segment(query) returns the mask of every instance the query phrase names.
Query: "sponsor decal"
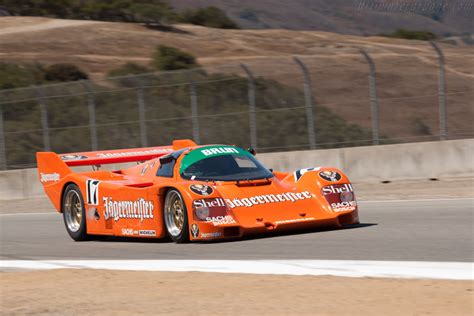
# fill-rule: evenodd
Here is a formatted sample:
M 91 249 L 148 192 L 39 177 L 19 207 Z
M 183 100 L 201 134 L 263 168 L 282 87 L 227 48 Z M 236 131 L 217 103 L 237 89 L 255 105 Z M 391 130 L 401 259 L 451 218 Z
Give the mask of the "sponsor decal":
M 64 155 L 60 156 L 60 159 L 63 160 L 79 160 L 86 159 L 89 157 L 82 155 Z
M 104 214 L 105 220 L 112 218 L 116 221 L 120 219 L 139 219 L 141 223 L 144 219 L 154 219 L 153 209 L 154 211 L 154 205 L 152 201 L 148 201 L 143 198 L 140 198 L 135 201 L 125 200 L 120 200 L 116 201 L 111 197 L 103 197 L 104 210 Z
M 222 233 L 220 232 L 213 232 L 211 233 L 201 233 L 201 237 L 204 238 L 212 238 L 221 237 L 222 235 Z
M 191 233 L 193 238 L 198 238 L 199 234 L 199 228 L 197 224 L 193 223 L 191 226 Z
M 198 184 L 194 184 L 190 186 L 190 190 L 198 195 L 207 196 L 213 193 L 213 191 L 212 187 L 206 185 Z
M 301 200 L 310 199 L 312 196 L 308 190 L 303 192 L 287 192 L 280 194 L 272 194 L 256 196 L 251 197 L 247 198 L 235 198 L 231 200 L 227 198 L 225 201 L 230 208 L 241 207 L 245 206 L 246 207 L 251 207 L 255 205 L 262 204 L 274 203 L 287 202 L 295 202 Z
M 217 154 L 228 154 L 237 153 L 238 155 L 239 151 L 236 148 L 232 147 L 215 147 L 207 149 L 202 149 L 201 152 L 203 154 L 206 156 L 209 156 Z
M 97 157 L 106 158 L 122 157 L 131 156 L 147 155 L 152 154 L 158 154 L 172 151 L 172 149 L 163 148 L 161 149 L 154 149 L 138 151 L 122 152 L 101 153 L 97 153 Z
M 206 222 L 211 223 L 215 226 L 231 224 L 236 224 L 236 222 L 233 217 L 229 215 L 224 215 L 226 216 L 220 216 L 208 217 L 206 218 Z
M 353 192 L 353 188 L 351 184 L 344 184 L 342 185 L 330 185 L 322 188 L 322 191 L 323 195 L 336 194 L 340 194 L 344 192 Z
M 338 172 L 334 171 L 321 171 L 320 173 L 319 171 L 319 176 L 326 181 L 335 182 L 339 181 L 342 177 L 341 176 Z
M 201 221 L 205 221 L 207 217 L 211 216 L 222 216 L 227 215 L 227 207 L 224 199 L 220 198 L 206 198 L 208 199 L 202 198 L 204 199 L 194 200 L 193 203 L 194 214 L 194 218 Z
M 312 217 L 308 218 L 301 218 L 285 220 L 277 221 L 276 220 L 275 224 L 284 224 L 295 223 L 314 220 L 316 219 Z
M 156 231 L 154 230 L 139 230 L 138 234 L 140 235 L 138 236 L 156 236 Z
M 355 201 L 351 201 L 347 202 L 343 202 L 335 203 L 331 203 L 331 206 L 334 212 L 355 211 L 353 210 L 355 210 L 357 206 L 357 202 Z
M 90 179 L 86 181 L 86 196 L 87 204 L 92 205 L 99 205 L 99 186 L 100 182 L 101 181 L 97 180 Z
M 306 172 L 319 170 L 319 166 L 318 168 L 307 168 L 296 170 L 294 173 L 294 177 L 296 183 Z
M 209 198 L 211 199 L 206 199 L 194 200 L 193 202 L 193 206 L 196 208 L 209 207 L 207 208 L 218 207 L 224 207 L 227 205 L 226 204 L 222 198 Z
M 56 182 L 60 180 L 60 175 L 57 173 L 52 173 L 48 174 L 44 173 L 40 173 L 40 180 L 42 183 L 47 182 Z
M 121 231 L 122 235 L 127 236 L 133 236 L 134 234 L 134 233 L 133 229 L 129 228 L 122 228 Z
M 321 191 L 323 195 L 333 210 L 335 212 L 354 211 L 357 207 L 357 203 L 355 199 L 354 191 L 351 183 L 347 183 L 345 184 L 335 184 L 323 187 Z

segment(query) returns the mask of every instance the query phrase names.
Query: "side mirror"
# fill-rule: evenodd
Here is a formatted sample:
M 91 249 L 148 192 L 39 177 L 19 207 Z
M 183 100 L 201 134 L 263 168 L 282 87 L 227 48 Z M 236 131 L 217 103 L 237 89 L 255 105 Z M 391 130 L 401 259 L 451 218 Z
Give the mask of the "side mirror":
M 256 155 L 256 152 L 254 148 L 252 147 L 250 147 L 246 150 L 254 156 Z
M 163 165 L 171 162 L 175 159 L 170 155 L 165 156 L 161 157 L 159 159 L 161 165 Z

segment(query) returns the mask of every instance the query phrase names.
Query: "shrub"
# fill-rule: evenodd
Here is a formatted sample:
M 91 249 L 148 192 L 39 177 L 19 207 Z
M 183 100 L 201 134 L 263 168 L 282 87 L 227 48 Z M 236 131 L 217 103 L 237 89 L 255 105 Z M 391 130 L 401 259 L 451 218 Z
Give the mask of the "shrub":
M 427 31 L 417 31 L 402 29 L 398 29 L 398 30 L 390 34 L 379 34 L 380 36 L 396 38 L 399 38 L 411 40 L 423 40 L 427 41 L 431 40 L 435 40 L 437 37 L 434 33 Z
M 72 64 L 62 63 L 57 63 L 59 64 L 54 64 L 50 66 L 45 70 L 45 74 L 44 76 L 45 80 L 50 81 L 75 81 L 79 80 L 88 79 L 88 75 L 76 66 Z
M 20 65 L 5 63 L 0 63 L 0 89 L 9 89 L 28 86 L 35 84 L 40 83 L 44 80 L 44 70 L 40 64 L 32 65 Z
M 144 23 L 148 25 L 160 25 L 167 22 L 173 21 L 177 19 L 177 14 L 173 11 L 171 7 L 166 4 L 162 3 L 133 3 L 126 11 L 130 13 L 132 22 L 137 22 Z
M 227 16 L 225 12 L 220 9 L 216 7 L 211 6 L 209 7 L 193 10 L 189 10 L 185 11 L 182 15 L 181 22 L 187 23 L 209 27 L 215 28 L 230 29 L 239 29 L 238 25 Z
M 160 44 L 157 49 L 153 56 L 153 65 L 156 69 L 165 71 L 170 70 L 189 69 L 197 66 L 198 65 L 194 56 L 188 53 L 173 47 L 165 46 Z
M 130 62 L 108 72 L 107 76 L 110 77 L 114 77 L 130 75 L 152 72 L 153 71 L 144 66 L 131 62 Z
M 93 0 L 24 0 L 20 1 L 14 0 L 0 0 L 0 9 L 13 15 L 32 16 L 41 16 L 57 18 L 67 18 L 91 20 L 97 20 L 123 22 L 142 22 L 148 24 L 159 24 L 163 21 L 176 20 L 177 14 L 168 3 L 158 0 L 109 0 L 105 1 Z

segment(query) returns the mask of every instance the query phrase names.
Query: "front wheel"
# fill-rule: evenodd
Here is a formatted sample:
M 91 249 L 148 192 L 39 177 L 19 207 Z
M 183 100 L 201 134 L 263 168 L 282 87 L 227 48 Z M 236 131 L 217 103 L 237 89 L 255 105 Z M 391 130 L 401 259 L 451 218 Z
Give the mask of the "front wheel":
M 66 188 L 63 195 L 62 205 L 63 218 L 67 231 L 73 240 L 78 241 L 82 241 L 87 239 L 86 219 L 85 212 L 84 201 L 80 190 L 78 186 L 74 184 L 69 184 Z
M 164 220 L 168 236 L 174 241 L 178 243 L 183 243 L 189 241 L 188 222 L 188 217 L 186 207 L 183 199 L 180 193 L 176 189 L 172 189 L 167 192 L 165 200 L 164 211 Z

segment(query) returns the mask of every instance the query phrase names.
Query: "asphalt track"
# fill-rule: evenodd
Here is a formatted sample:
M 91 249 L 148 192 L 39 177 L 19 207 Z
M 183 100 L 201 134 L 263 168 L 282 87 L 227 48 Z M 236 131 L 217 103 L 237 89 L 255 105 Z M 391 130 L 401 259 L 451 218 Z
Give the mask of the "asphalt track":
M 147 241 L 118 238 L 107 238 L 99 240 L 83 242 L 75 242 L 70 239 L 65 230 L 61 216 L 51 209 L 50 213 L 22 214 L 0 214 L 0 260 L 123 259 L 282 259 L 360 260 L 427 261 L 473 262 L 473 221 L 474 199 L 452 199 L 450 200 L 428 200 L 360 202 L 360 216 L 362 224 L 354 228 L 339 230 L 322 230 L 255 238 L 226 242 L 179 244 L 158 240 Z

